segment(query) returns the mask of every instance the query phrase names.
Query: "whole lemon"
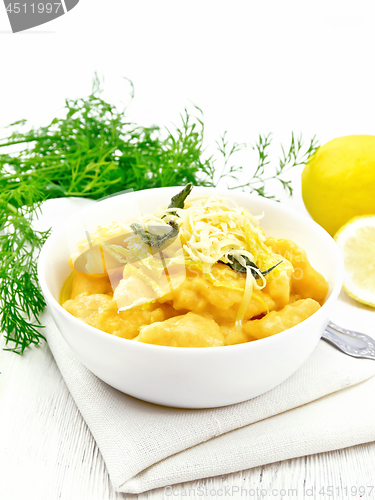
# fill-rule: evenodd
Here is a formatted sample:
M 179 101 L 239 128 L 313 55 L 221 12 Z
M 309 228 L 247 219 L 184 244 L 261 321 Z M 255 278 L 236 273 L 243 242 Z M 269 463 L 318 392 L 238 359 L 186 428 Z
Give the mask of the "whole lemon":
M 312 218 L 324 228 L 333 236 L 340 227 L 355 216 L 370 214 L 375 214 L 375 136 L 369 135 L 352 135 L 334 139 L 319 148 L 306 165 L 302 173 L 302 194 L 305 205 Z

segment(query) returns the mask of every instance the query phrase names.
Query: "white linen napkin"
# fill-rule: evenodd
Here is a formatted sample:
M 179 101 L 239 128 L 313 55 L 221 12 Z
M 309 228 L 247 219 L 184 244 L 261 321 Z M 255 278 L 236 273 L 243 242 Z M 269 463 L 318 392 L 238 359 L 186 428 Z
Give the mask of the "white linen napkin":
M 221 408 L 202 410 L 185 410 L 158 406 L 135 399 L 120 392 L 101 381 L 80 363 L 62 337 L 49 314 L 46 310 L 40 321 L 47 327 L 43 331 L 64 379 L 104 458 L 114 488 L 119 492 L 138 493 L 159 487 L 232 472 L 281 460 L 345 447 L 375 440 L 375 361 L 351 358 L 322 341 L 299 370 L 283 383 L 267 393 L 246 402 Z M 343 296 L 332 320 L 340 316 L 340 325 L 352 328 L 354 320 L 357 329 L 370 334 L 375 312 L 369 308 L 354 305 Z M 65 199 L 46 204 L 40 228 L 66 216 L 77 207 L 77 202 Z M 357 315 L 356 319 L 351 315 L 354 310 Z

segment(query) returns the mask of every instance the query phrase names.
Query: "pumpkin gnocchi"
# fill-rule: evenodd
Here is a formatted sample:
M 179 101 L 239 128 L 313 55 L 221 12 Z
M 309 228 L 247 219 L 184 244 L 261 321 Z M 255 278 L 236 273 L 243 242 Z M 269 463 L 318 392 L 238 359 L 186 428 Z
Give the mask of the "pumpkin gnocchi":
M 103 260 L 101 269 L 93 266 L 92 246 L 81 241 L 69 262 L 74 271 L 61 290 L 60 302 L 68 312 L 90 325 L 110 334 L 137 342 L 176 347 L 213 347 L 237 344 L 259 340 L 281 332 L 303 321 L 316 312 L 324 302 L 329 287 L 324 277 L 312 267 L 304 250 L 291 240 L 266 237 L 258 221 L 248 210 L 236 206 L 228 200 L 212 197 L 191 199 L 186 195 L 178 205 L 170 204 L 125 225 L 106 228 L 102 235 L 99 227 L 91 241 L 97 242 L 96 261 Z M 115 245 L 108 239 L 107 234 L 115 234 Z M 74 266 L 79 261 L 79 272 Z

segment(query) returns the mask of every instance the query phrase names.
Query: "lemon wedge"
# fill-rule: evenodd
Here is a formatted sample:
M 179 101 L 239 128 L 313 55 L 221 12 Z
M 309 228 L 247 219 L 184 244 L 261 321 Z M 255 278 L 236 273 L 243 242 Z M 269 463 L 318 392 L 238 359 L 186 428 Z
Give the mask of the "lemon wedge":
M 345 272 L 343 288 L 351 297 L 360 302 L 370 306 L 375 307 L 375 215 L 368 215 L 353 218 L 342 227 L 336 234 L 334 238 L 342 252 L 344 260 Z

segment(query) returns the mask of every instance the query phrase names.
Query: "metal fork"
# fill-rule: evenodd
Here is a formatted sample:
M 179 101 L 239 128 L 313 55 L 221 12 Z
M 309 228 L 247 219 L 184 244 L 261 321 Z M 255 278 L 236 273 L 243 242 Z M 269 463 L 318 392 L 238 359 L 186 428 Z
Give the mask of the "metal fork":
M 324 331 L 322 338 L 333 345 L 341 351 L 348 355 L 359 358 L 371 359 L 375 360 L 375 340 L 369 336 L 358 332 L 342 328 L 332 322 L 329 322 Z

